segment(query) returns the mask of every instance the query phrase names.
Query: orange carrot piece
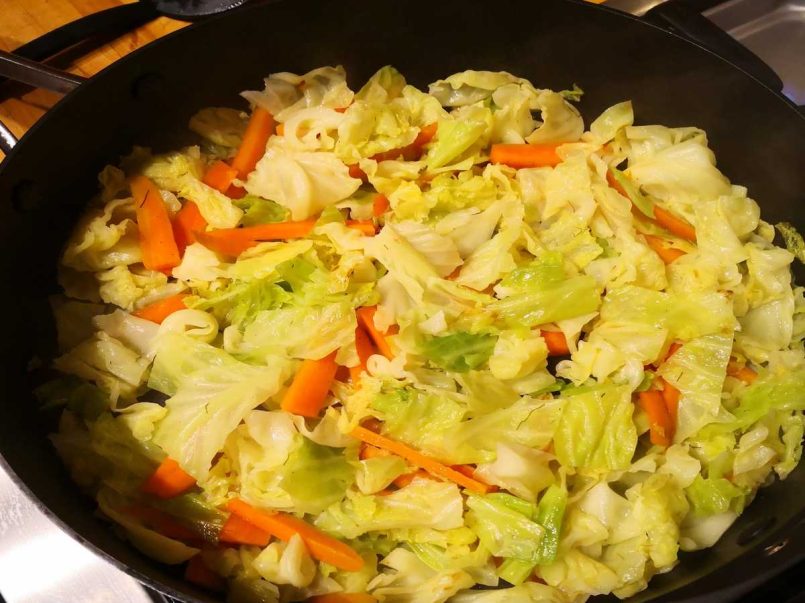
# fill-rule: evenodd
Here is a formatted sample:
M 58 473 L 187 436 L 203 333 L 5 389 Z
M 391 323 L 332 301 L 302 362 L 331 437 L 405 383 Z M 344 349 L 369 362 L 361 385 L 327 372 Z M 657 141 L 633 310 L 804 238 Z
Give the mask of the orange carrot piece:
M 321 532 L 306 522 L 294 516 L 285 513 L 265 511 L 258 509 L 239 499 L 233 499 L 228 502 L 227 510 L 274 536 L 286 542 L 290 540 L 295 534 L 299 534 L 313 557 L 347 571 L 359 571 L 364 566 L 364 561 L 358 553 L 346 544 Z
M 411 484 L 416 478 L 429 479 L 435 479 L 435 477 L 423 469 L 418 469 L 418 470 L 398 476 L 391 482 L 398 488 L 404 488 Z
M 284 136 L 284 123 L 277 124 L 275 133 L 279 136 Z
M 167 208 L 157 187 L 151 180 L 144 176 L 137 176 L 132 179 L 130 184 L 135 203 L 143 265 L 148 269 L 161 271 L 173 268 L 179 264 L 181 260 L 178 249 L 174 238 L 172 225 Z
M 219 541 L 225 543 L 265 547 L 269 543 L 271 536 L 268 532 L 246 521 L 235 514 L 230 514 L 223 526 L 219 534 Z
M 556 151 L 559 145 L 555 144 L 492 144 L 490 154 L 490 161 L 495 164 L 503 164 L 515 168 L 527 168 L 549 166 L 555 166 L 562 162 Z
M 352 164 L 348 166 L 349 170 L 349 176 L 355 179 L 359 179 L 366 182 L 368 178 L 367 174 L 362 170 L 358 164 Z
M 318 360 L 305 359 L 295 376 L 281 403 L 281 408 L 287 412 L 312 418 L 318 417 L 325 404 L 328 393 L 334 380 L 338 366 L 335 361 L 336 351 L 323 358 Z
M 374 197 L 373 202 L 373 215 L 376 217 L 381 217 L 389 209 L 390 205 L 388 198 L 384 194 L 379 194 Z
M 430 142 L 435 136 L 437 132 L 438 127 L 438 123 L 434 122 L 423 127 L 421 129 L 413 143 L 415 145 L 421 147 Z
M 612 188 L 622 196 L 629 199 L 629 195 L 617 180 L 613 174 L 611 170 L 607 170 L 606 180 L 610 187 Z
M 570 354 L 570 350 L 564 333 L 560 331 L 549 331 L 541 330 L 540 334 L 546 342 L 548 349 L 549 356 L 562 356 Z
M 376 228 L 374 224 L 371 220 L 357 221 L 359 220 L 346 220 L 346 226 L 353 229 L 358 230 L 366 236 L 374 236 L 376 233 Z
M 678 342 L 673 342 L 669 347 L 668 351 L 663 361 L 664 362 L 666 361 L 682 347 L 682 344 Z
M 675 433 L 678 422 L 678 410 L 681 393 L 677 388 L 663 379 L 659 379 L 662 386 L 662 395 L 667 408 L 670 420 L 672 431 L 669 437 L 672 441 Z
M 382 333 L 375 327 L 374 318 L 377 308 L 374 306 L 370 307 L 366 306 L 357 309 L 357 314 L 358 322 L 364 327 L 376 346 L 380 353 L 389 359 L 393 359 L 394 355 L 386 338 L 386 333 Z
M 187 308 L 183 301 L 188 295 L 183 293 L 166 297 L 133 312 L 133 315 L 138 317 L 155 323 L 160 324 L 170 315 L 175 312 Z
M 683 251 L 672 247 L 666 246 L 665 242 L 660 237 L 644 234 L 644 237 L 648 245 L 662 260 L 666 265 L 670 264 L 682 256 L 687 254 Z
M 347 593 L 339 592 L 313 596 L 307 599 L 308 603 L 377 603 L 377 598 L 367 593 Z
M 388 451 L 366 443 L 362 443 L 360 449 L 359 454 L 359 458 L 362 460 L 381 457 L 390 456 L 392 453 Z
M 753 383 L 758 377 L 757 373 L 752 369 L 743 364 L 739 363 L 733 359 L 731 359 L 728 364 L 727 369 L 727 374 L 742 381 L 747 384 Z
M 639 404 L 649 417 L 650 427 L 650 440 L 652 444 L 663 446 L 669 446 L 672 441 L 672 433 L 673 431 L 670 417 L 666 403 L 661 392 L 654 390 L 639 392 Z
M 187 581 L 212 591 L 221 592 L 225 591 L 225 582 L 222 576 L 210 569 L 204 562 L 202 556 L 199 554 L 191 558 L 187 563 L 185 568 L 184 577 Z
M 212 164 L 204 175 L 202 181 L 206 184 L 222 193 L 226 194 L 232 184 L 233 180 L 239 175 L 237 169 L 220 160 Z
M 207 224 L 198 207 L 194 202 L 187 200 L 182 207 L 173 218 L 172 223 L 173 232 L 174 236 L 180 256 L 183 256 L 187 246 L 196 242 L 195 232 L 206 230 Z
M 656 221 L 659 225 L 678 237 L 692 242 L 696 242 L 696 233 L 694 227 L 686 221 L 676 216 L 655 204 L 654 206 L 654 216 Z
M 370 356 L 376 353 L 375 349 L 368 334 L 366 332 L 362 326 L 358 325 L 355 331 L 355 340 L 356 348 L 359 359 L 359 364 L 349 369 L 353 384 L 357 384 L 360 380 L 361 374 L 367 370 L 367 363 Z
M 182 469 L 177 462 L 169 457 L 166 457 L 149 478 L 145 481 L 141 487 L 142 492 L 154 495 L 162 499 L 172 498 L 181 494 L 191 488 L 196 484 L 196 480 Z
M 245 179 L 265 153 L 268 140 L 274 130 L 274 119 L 271 113 L 261 107 L 256 107 L 253 111 L 245 132 L 240 146 L 231 164 L 240 179 Z
M 386 450 L 403 458 L 411 463 L 425 470 L 432 475 L 454 482 L 471 491 L 484 494 L 490 492 L 490 486 L 475 479 L 467 476 L 399 442 L 390 439 L 361 426 L 353 428 L 351 435 L 364 442 Z

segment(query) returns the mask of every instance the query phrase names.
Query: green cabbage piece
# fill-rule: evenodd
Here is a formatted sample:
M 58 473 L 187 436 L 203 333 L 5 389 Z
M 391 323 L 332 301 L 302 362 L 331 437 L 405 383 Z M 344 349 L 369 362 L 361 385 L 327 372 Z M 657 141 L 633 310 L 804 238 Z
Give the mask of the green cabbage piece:
M 268 223 L 281 222 L 289 220 L 289 213 L 288 209 L 272 201 L 268 200 L 252 195 L 246 195 L 239 199 L 234 199 L 233 203 L 244 212 L 240 222 L 245 227 Z
M 483 546 L 495 556 L 516 559 L 523 561 L 537 563 L 540 557 L 539 550 L 541 542 L 545 534 L 544 528 L 527 516 L 507 505 L 499 499 L 487 496 L 472 495 L 467 498 L 468 511 L 465 516 L 466 525 L 476 533 Z
M 189 122 L 190 129 L 216 145 L 232 148 L 239 148 L 248 122 L 246 115 L 241 111 L 229 108 L 217 107 L 208 107 L 200 110 L 192 116 Z
M 306 438 L 301 438 L 300 444 L 291 452 L 281 471 L 282 475 L 279 486 L 291 496 L 296 509 L 306 513 L 318 513 L 342 499 L 347 489 L 354 481 L 354 469 L 347 460 L 343 449 L 322 446 Z
M 479 333 L 457 332 L 448 335 L 431 337 L 423 342 L 420 349 L 422 354 L 433 364 L 448 370 L 463 373 L 480 367 L 486 363 L 491 355 L 498 337 L 490 333 Z
M 595 312 L 601 303 L 599 287 L 593 277 L 581 275 L 553 283 L 533 286 L 523 293 L 518 293 L 494 302 L 489 305 L 490 310 L 499 316 L 508 324 L 515 326 L 533 326 L 572 318 Z
M 787 222 L 782 222 L 775 225 L 782 236 L 784 240 L 787 249 L 801 262 L 805 263 L 805 241 L 803 237 L 793 225 Z
M 404 528 L 431 528 L 437 530 L 447 530 L 461 527 L 464 522 L 462 517 L 463 501 L 458 488 L 455 484 L 425 479 L 415 479 L 410 485 L 384 496 L 368 496 L 357 494 L 350 494 L 339 503 L 333 504 L 316 518 L 315 525 L 319 528 L 337 536 L 352 539 L 369 532 L 379 532 Z
M 167 414 L 159 423 L 152 439 L 187 472 L 198 480 L 207 477 L 213 458 L 222 448 L 227 438 L 249 412 L 276 394 L 290 375 L 292 363 L 286 358 L 276 357 L 265 367 L 250 366 L 235 359 L 222 350 L 183 335 L 167 334 L 161 339 L 148 385 L 171 396 L 166 402 Z
M 693 512 L 699 515 L 711 515 L 725 513 L 737 505 L 739 512 L 743 507 L 746 492 L 725 478 L 703 478 L 699 475 L 690 486 L 686 488 L 685 492 Z
M 616 470 L 628 467 L 634 454 L 637 442 L 637 433 L 632 417 L 631 391 L 627 386 L 599 386 L 588 390 L 582 389 L 576 393 L 568 392 L 563 394 L 564 407 L 554 437 L 555 453 L 561 464 L 568 467 L 577 467 L 590 470 Z

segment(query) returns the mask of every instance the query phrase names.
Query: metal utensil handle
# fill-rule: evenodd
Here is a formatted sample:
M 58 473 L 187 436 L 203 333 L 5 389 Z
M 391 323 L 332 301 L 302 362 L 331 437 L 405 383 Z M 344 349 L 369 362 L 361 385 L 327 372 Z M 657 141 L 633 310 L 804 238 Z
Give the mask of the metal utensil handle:
M 4 51 L 0 51 L 0 75 L 35 87 L 46 89 L 63 94 L 71 91 L 87 80 L 83 77 L 56 69 Z M 0 121 L 0 149 L 7 155 L 18 141 L 7 126 Z

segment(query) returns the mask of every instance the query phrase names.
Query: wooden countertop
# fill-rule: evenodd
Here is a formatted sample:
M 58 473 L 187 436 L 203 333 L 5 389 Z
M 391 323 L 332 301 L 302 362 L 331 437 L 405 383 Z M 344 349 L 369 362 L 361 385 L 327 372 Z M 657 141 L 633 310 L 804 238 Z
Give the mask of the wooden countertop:
M 0 49 L 11 51 L 49 31 L 85 15 L 130 2 L 132 0 L 0 0 L 2 4 L 0 23 Z M 159 18 L 79 58 L 68 70 L 79 75 L 91 76 L 126 54 L 160 37 L 183 27 L 185 23 L 164 17 Z M 44 90 L 36 90 L 7 83 L 0 87 L 0 118 L 18 138 L 60 99 L 60 95 Z

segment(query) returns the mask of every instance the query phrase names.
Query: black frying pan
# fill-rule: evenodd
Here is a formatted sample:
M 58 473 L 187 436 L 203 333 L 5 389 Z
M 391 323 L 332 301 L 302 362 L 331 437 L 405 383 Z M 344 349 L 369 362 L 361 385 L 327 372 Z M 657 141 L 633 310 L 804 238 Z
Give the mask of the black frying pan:
M 72 92 L 32 128 L 0 166 L 0 273 L 5 294 L 0 297 L 0 313 L 4 318 L 0 352 L 0 450 L 12 475 L 33 500 L 69 533 L 141 581 L 178 599 L 211 603 L 215 598 L 184 582 L 175 570 L 147 559 L 117 537 L 94 513 L 94 503 L 78 493 L 45 436 L 51 428 L 31 395 L 27 366 L 54 339 L 45 297 L 57 290 L 55 271 L 59 251 L 72 225 L 96 187 L 94 175 L 137 143 L 163 150 L 192 142 L 185 125 L 197 108 L 213 105 L 239 106 L 238 91 L 260 87 L 263 75 L 282 70 L 301 72 L 320 65 L 344 64 L 354 84 L 362 82 L 383 64 L 393 64 L 418 86 L 463 69 L 509 70 L 547 88 L 564 89 L 577 82 L 586 91 L 580 108 L 588 120 L 616 101 L 633 99 L 638 123 L 700 126 L 707 131 L 722 170 L 735 182 L 748 186 L 768 221 L 787 219 L 801 227 L 805 221 L 805 118 L 782 96 L 724 60 L 676 36 L 613 11 L 566 0 L 498 0 L 491 2 L 460 0 L 342 0 L 323 2 L 301 0 L 250 6 L 182 30 L 124 58 Z M 685 556 L 672 573 L 656 577 L 635 602 L 657 597 L 666 601 L 726 601 L 805 557 L 805 469 L 800 468 L 785 481 L 762 491 L 742 517 L 713 549 Z

